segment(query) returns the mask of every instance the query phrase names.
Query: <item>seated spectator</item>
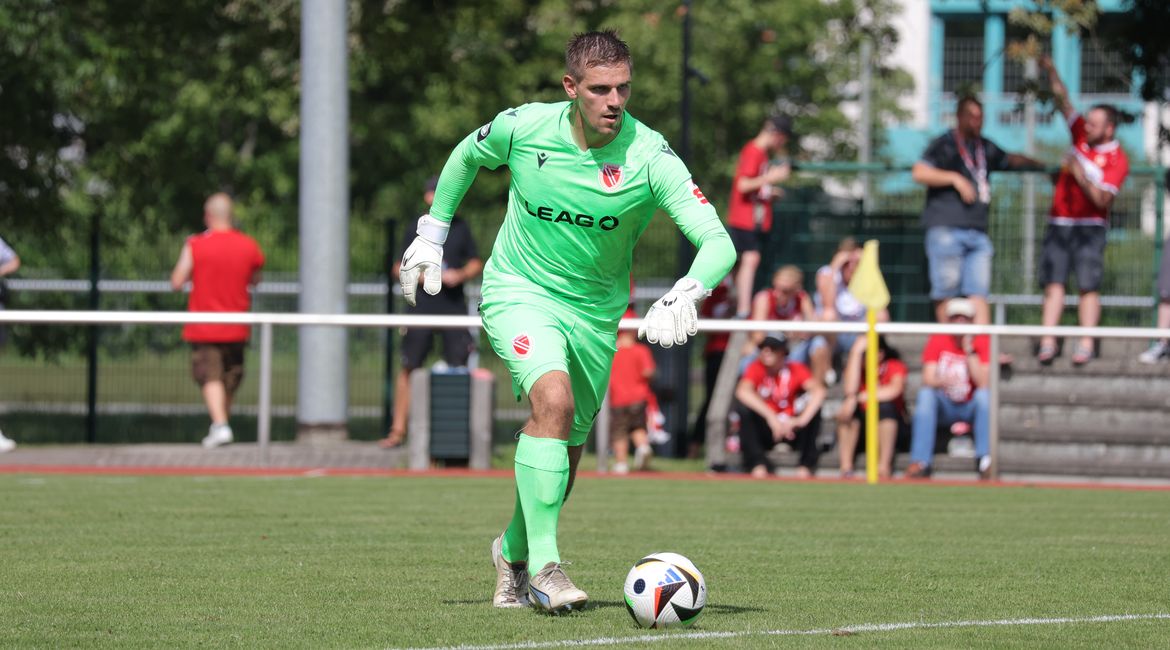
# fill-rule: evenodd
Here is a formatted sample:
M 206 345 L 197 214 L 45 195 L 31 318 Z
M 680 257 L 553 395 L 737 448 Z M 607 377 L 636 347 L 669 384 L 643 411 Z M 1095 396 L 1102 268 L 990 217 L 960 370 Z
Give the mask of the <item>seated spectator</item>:
M 906 472 L 906 478 L 925 478 L 930 477 L 938 424 L 948 425 L 958 422 L 969 424 L 973 430 L 978 473 L 982 479 L 988 478 L 990 469 L 990 397 L 987 385 L 989 375 L 990 347 L 988 336 L 937 334 L 929 337 L 923 352 L 922 386 L 919 391 L 912 421 L 911 463 Z M 964 297 L 949 300 L 945 312 L 950 324 L 971 324 L 975 316 L 975 306 Z
M 821 320 L 825 322 L 866 322 L 866 307 L 849 291 L 848 286 L 860 261 L 862 251 L 853 238 L 847 237 L 840 242 L 838 249 L 829 264 L 818 269 L 816 277 L 816 308 Z M 840 357 L 848 353 L 859 334 L 851 332 L 825 336 L 831 344 L 832 355 Z M 889 320 L 888 310 L 883 309 L 878 315 L 878 320 L 883 323 Z
M 629 472 L 628 456 L 630 441 L 635 445 L 634 466 L 637 471 L 648 469 L 652 453 L 647 430 L 647 404 L 652 394 L 650 382 L 655 373 L 655 364 L 649 347 L 638 342 L 635 331 L 619 330 L 617 337 L 617 348 L 611 368 L 610 395 L 611 421 L 610 432 L 614 462 L 613 469 L 615 473 L 624 474 Z M 632 310 L 626 313 L 626 318 L 637 318 Z
M 816 321 L 816 315 L 812 300 L 802 287 L 804 273 L 795 265 L 786 265 L 777 270 L 773 275 L 771 288 L 758 291 L 752 301 L 751 320 Z M 787 332 L 787 338 L 791 347 L 789 358 L 810 367 L 814 377 L 823 384 L 831 364 L 831 352 L 824 336 L 800 332 Z M 749 340 L 753 351 L 766 336 L 763 331 L 751 332 Z
M 883 336 L 878 336 L 878 386 L 876 397 L 878 401 L 878 474 L 881 479 L 890 479 L 898 434 L 906 422 L 906 410 L 904 396 L 908 371 L 897 350 L 891 347 Z M 866 338 L 860 336 L 852 347 L 843 371 L 842 383 L 845 396 L 837 413 L 837 442 L 842 478 L 852 478 L 859 437 L 865 422 L 867 403 L 867 387 L 865 383 L 865 360 L 867 344 Z
M 820 412 L 826 393 L 824 386 L 813 377 L 810 370 L 801 363 L 787 361 L 788 346 L 783 334 L 766 336 L 759 345 L 759 357 L 747 367 L 737 386 L 735 396 L 738 401 L 736 411 L 740 419 L 740 443 L 745 467 L 754 478 L 762 478 L 774 473 L 775 468 L 765 453 L 780 442 L 785 442 L 800 453 L 797 475 L 802 478 L 810 478 L 815 472 L 819 456 L 816 438 L 820 427 Z

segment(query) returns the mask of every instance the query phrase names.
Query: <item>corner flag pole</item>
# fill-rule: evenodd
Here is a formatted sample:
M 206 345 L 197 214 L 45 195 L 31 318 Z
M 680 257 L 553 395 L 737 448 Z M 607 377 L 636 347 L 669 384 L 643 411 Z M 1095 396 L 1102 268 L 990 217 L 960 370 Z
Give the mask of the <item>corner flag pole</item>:
M 879 454 L 878 431 L 878 409 L 877 391 L 879 387 L 878 370 L 878 340 L 876 325 L 878 313 L 889 305 L 890 296 L 878 263 L 878 241 L 870 240 L 865 243 L 861 259 L 848 287 L 850 292 L 867 308 L 867 320 L 865 370 L 866 400 L 866 455 L 867 483 L 874 484 L 878 482 L 878 458 Z

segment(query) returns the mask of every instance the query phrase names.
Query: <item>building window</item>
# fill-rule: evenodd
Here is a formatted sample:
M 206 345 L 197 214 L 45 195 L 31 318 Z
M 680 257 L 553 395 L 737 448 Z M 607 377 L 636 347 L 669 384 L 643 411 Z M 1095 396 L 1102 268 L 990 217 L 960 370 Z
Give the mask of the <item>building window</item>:
M 944 21 L 943 58 L 943 92 L 952 93 L 968 92 L 982 86 L 984 63 L 984 23 L 982 17 L 946 17 Z
M 1119 52 L 1110 49 L 1110 45 L 1122 40 L 1119 17 L 1111 14 L 1102 14 L 1093 32 L 1082 35 L 1080 83 L 1082 94 L 1129 95 L 1131 91 L 1131 79 L 1129 69 Z

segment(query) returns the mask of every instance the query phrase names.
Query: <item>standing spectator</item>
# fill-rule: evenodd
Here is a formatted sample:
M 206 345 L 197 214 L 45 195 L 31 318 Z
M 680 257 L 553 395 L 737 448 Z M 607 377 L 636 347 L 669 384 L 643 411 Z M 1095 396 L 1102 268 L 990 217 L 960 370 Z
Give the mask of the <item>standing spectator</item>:
M 866 307 L 847 289 L 861 258 L 862 250 L 852 237 L 846 237 L 839 244 L 838 249 L 829 264 L 818 269 L 816 276 L 816 307 L 823 322 L 866 322 Z M 832 352 L 835 357 L 846 355 L 860 334 L 856 332 L 842 333 L 825 336 L 831 343 Z M 878 320 L 885 323 L 889 320 L 888 310 L 884 309 L 878 315 Z
M 1163 246 L 1157 284 L 1159 299 L 1157 310 L 1157 327 L 1161 329 L 1170 328 L 1170 238 L 1168 238 Z M 1142 353 L 1139 357 L 1139 361 L 1145 364 L 1155 364 L 1160 360 L 1170 358 L 1170 340 L 1163 338 L 1152 343 L 1151 347 Z M 1167 175 L 1168 185 L 1170 185 L 1170 171 Z
M 1101 310 L 1099 289 L 1102 281 L 1109 210 L 1128 174 L 1128 160 L 1115 136 L 1119 116 L 1116 108 L 1106 104 L 1094 105 L 1084 117 L 1073 109 L 1067 90 L 1050 58 L 1044 57 L 1040 62 L 1047 75 L 1057 106 L 1069 124 L 1073 145 L 1066 154 L 1057 180 L 1042 250 L 1039 279 L 1044 291 L 1041 323 L 1047 327 L 1058 325 L 1063 311 L 1067 279 L 1075 271 L 1079 293 L 1078 318 L 1081 327 L 1097 327 Z M 1072 358 L 1073 365 L 1084 365 L 1094 357 L 1094 341 L 1092 337 L 1082 337 L 1076 346 Z M 1050 364 L 1058 353 L 1055 337 L 1045 336 L 1041 340 L 1036 359 L 1043 364 Z
M 990 476 L 990 397 L 988 387 L 990 348 L 989 337 L 937 334 L 929 337 L 923 352 L 923 365 L 921 383 L 912 420 L 911 463 L 906 472 L 906 478 L 928 478 L 932 472 L 932 463 L 938 424 L 968 423 L 973 431 L 978 473 L 983 480 Z M 976 309 L 969 299 L 955 298 L 947 302 L 945 313 L 950 324 L 972 324 Z
M 819 450 L 816 440 L 820 427 L 820 412 L 826 393 L 824 386 L 813 377 L 810 370 L 801 363 L 787 361 L 788 345 L 782 334 L 766 336 L 759 346 L 759 358 L 748 366 L 737 386 L 735 396 L 739 403 L 737 410 L 740 420 L 740 440 L 744 463 L 753 478 L 764 478 L 776 470 L 765 453 L 780 442 L 785 442 L 800 453 L 797 472 L 800 478 L 811 478 L 815 472 L 819 458 Z
M 782 192 L 777 186 L 791 175 L 791 165 L 786 161 L 774 164 L 770 161 L 773 156 L 786 155 L 788 143 L 793 139 L 792 123 L 786 116 L 774 116 L 766 119 L 758 134 L 741 149 L 733 181 L 728 214 L 728 230 L 737 253 L 737 267 L 735 273 L 735 283 L 737 290 L 736 317 L 745 318 L 749 315 L 756 274 L 761 258 L 761 252 L 772 226 L 772 203 Z
M 379 442 L 383 448 L 399 447 L 405 439 L 411 398 L 410 373 L 422 365 L 431 350 L 435 335 L 441 334 L 443 341 L 443 359 L 449 367 L 465 367 L 476 343 L 467 329 L 451 329 L 413 328 L 406 331 L 401 341 L 400 369 L 396 377 L 394 406 L 391 426 L 387 436 Z M 470 228 L 462 218 L 456 216 L 452 220 L 442 265 L 442 289 L 434 296 L 424 292 L 418 295 L 416 305 L 407 305 L 406 314 L 464 315 L 468 313 L 464 284 L 479 276 L 483 268 Z M 416 224 L 407 221 L 399 249 L 391 269 L 391 276 L 398 281 L 402 255 L 416 237 Z M 425 185 L 423 199 L 428 209 L 432 205 L 438 177 L 431 177 Z
M 803 272 L 794 265 L 786 265 L 777 270 L 773 275 L 771 287 L 757 292 L 753 300 L 751 320 L 803 321 L 808 322 L 817 320 L 813 299 L 803 290 Z M 824 383 L 831 364 L 832 353 L 824 336 L 801 332 L 787 332 L 786 337 L 791 347 L 789 358 L 810 367 L 817 380 Z M 756 348 L 766 334 L 762 331 L 751 332 L 750 344 Z
M 192 283 L 187 308 L 192 312 L 248 312 L 251 306 L 250 289 L 258 283 L 264 260 L 263 252 L 255 241 L 235 228 L 232 199 L 225 193 L 217 193 L 208 198 L 204 205 L 204 222 L 208 229 L 187 239 L 170 277 L 172 289 L 179 292 L 188 280 Z M 199 385 L 212 422 L 208 434 L 201 442 L 206 449 L 233 442 L 229 418 L 232 399 L 243 377 L 245 347 L 251 332 L 250 326 L 231 324 L 186 324 L 181 335 L 192 347 L 192 376 Z
M 941 135 L 932 141 L 912 170 L 912 180 L 927 187 L 926 203 L 922 215 L 931 287 L 930 296 L 936 303 L 936 315 L 939 322 L 945 322 L 945 301 L 962 295 L 971 300 L 976 310 L 975 323 L 990 323 L 989 295 L 991 280 L 991 262 L 994 250 L 988 231 L 991 194 L 989 177 L 991 172 L 1009 169 L 1042 169 L 1041 163 L 1025 156 L 1006 152 L 982 135 L 983 107 L 977 98 L 966 96 L 959 100 L 956 109 L 956 128 Z
M 611 368 L 610 391 L 611 423 L 611 445 L 614 455 L 614 472 L 620 474 L 628 473 L 629 467 L 627 460 L 631 440 L 635 445 L 634 467 L 638 472 L 648 469 L 652 453 L 647 430 L 647 405 L 652 395 L 650 382 L 657 370 L 649 347 L 638 342 L 635 331 L 619 330 L 617 337 L 617 347 Z M 631 305 L 624 318 L 638 318 Z
M 879 407 L 878 426 L 878 473 L 880 478 L 887 479 L 891 476 L 897 438 L 906 421 L 906 410 L 904 396 L 908 371 L 897 350 L 890 346 L 884 336 L 878 336 L 878 387 L 876 395 Z M 865 337 L 858 337 L 851 349 L 843 373 L 844 398 L 837 412 L 837 441 L 842 478 L 853 478 L 857 444 L 865 421 L 867 405 L 867 387 L 865 383 L 865 355 L 867 344 Z
M 4 278 L 18 270 L 21 263 L 19 257 L 11 247 L 0 236 L 0 311 L 5 308 L 8 298 L 8 291 Z M 0 431 L 0 453 L 11 451 L 17 446 L 14 441 L 6 437 Z M 0 348 L 6 341 L 6 329 L 0 326 Z
M 688 442 L 687 458 L 698 458 L 706 437 L 707 420 L 710 406 L 718 376 L 730 338 L 730 331 L 715 331 L 706 333 L 703 352 L 704 366 L 704 399 L 698 413 L 694 428 Z M 735 304 L 734 286 L 732 282 L 732 276 L 728 275 L 713 289 L 712 293 L 700 306 L 699 317 L 705 319 L 726 319 L 734 316 Z

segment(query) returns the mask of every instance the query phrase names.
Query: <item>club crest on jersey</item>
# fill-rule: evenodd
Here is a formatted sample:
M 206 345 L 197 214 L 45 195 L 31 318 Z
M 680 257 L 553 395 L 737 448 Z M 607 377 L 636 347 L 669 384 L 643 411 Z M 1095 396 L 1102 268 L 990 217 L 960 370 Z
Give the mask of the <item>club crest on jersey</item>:
M 600 169 L 599 174 L 599 179 L 602 186 L 608 191 L 613 191 L 619 188 L 623 180 L 623 171 L 621 166 L 609 163 L 605 163 Z
M 513 338 L 512 347 L 515 353 L 521 358 L 526 358 L 529 354 L 531 350 L 531 342 L 529 337 L 526 333 L 522 333 Z

